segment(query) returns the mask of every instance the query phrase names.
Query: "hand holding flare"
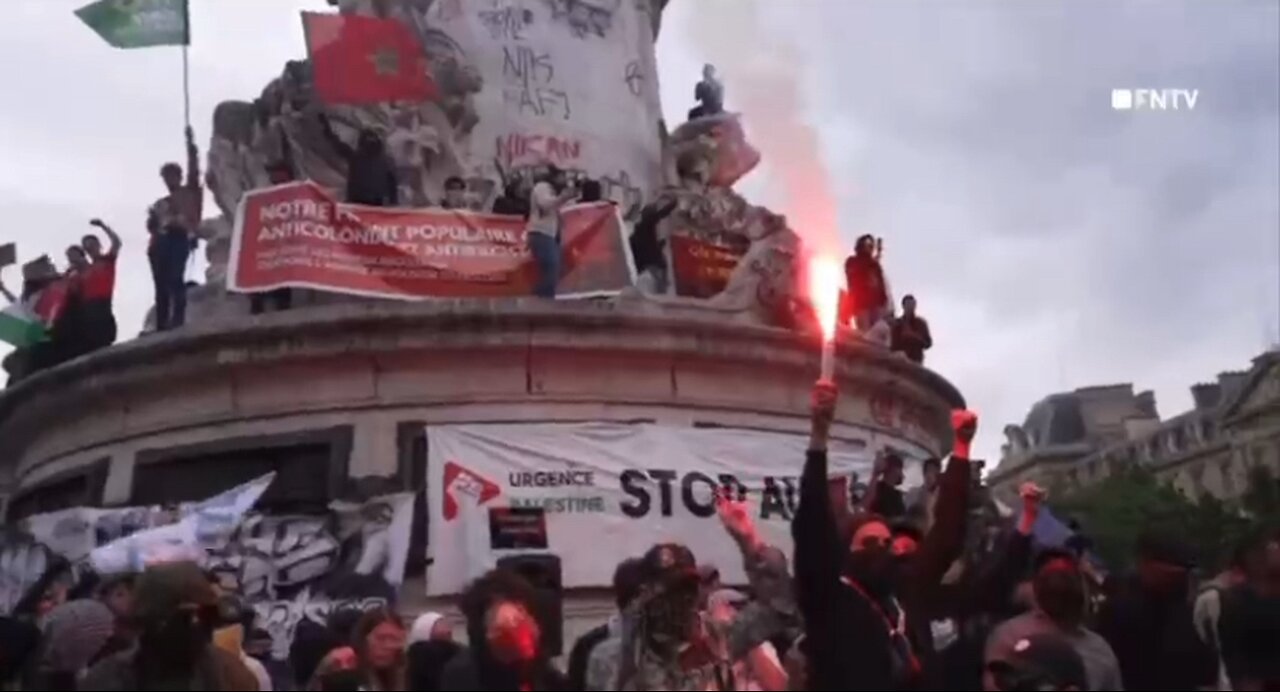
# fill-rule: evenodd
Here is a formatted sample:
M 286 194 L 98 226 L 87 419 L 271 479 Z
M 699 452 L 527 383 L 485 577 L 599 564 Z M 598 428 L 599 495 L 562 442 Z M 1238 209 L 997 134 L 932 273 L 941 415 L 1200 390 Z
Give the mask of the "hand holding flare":
M 809 268 L 810 298 L 823 333 L 823 345 L 821 365 L 821 380 L 830 382 L 834 379 L 835 351 L 839 313 L 840 289 L 843 278 L 839 263 L 827 256 L 815 256 L 810 261 Z

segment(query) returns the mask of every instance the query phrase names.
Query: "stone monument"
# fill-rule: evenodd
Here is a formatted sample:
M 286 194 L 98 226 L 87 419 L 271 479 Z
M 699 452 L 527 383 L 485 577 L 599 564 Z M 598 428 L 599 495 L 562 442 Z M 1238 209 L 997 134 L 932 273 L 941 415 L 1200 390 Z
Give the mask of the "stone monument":
M 401 199 L 417 207 L 439 202 L 447 178 L 461 176 L 477 206 L 487 208 L 509 180 L 528 177 L 546 163 L 601 182 L 604 196 L 618 203 L 628 221 L 638 221 L 644 208 L 675 202 L 677 208 L 656 229 L 669 263 L 672 236 L 731 247 L 742 257 L 720 293 L 695 302 L 708 309 L 770 324 L 790 324 L 801 245 L 782 217 L 746 202 L 730 186 L 760 160 L 745 142 L 736 114 L 708 114 L 666 133 L 659 96 L 654 45 L 666 0 L 491 0 L 330 0 L 340 11 L 394 19 L 409 25 L 424 47 L 442 98 L 428 103 L 327 107 L 314 97 L 308 62 L 291 61 L 254 101 L 225 101 L 215 109 L 206 178 L 220 215 L 206 220 L 200 231 L 207 244 L 206 285 L 194 290 L 189 319 L 195 322 L 235 318 L 246 312 L 245 301 L 224 292 L 235 211 L 244 193 L 267 184 L 267 166 L 288 159 L 298 177 L 312 179 L 338 193 L 345 186 L 342 161 L 326 141 L 319 116 L 326 113 L 340 136 L 351 140 L 364 127 L 382 134 L 399 171 Z M 302 291 L 295 304 L 340 303 L 362 299 Z M 678 286 L 672 281 L 657 301 L 692 308 L 696 303 L 676 299 Z M 630 299 L 653 297 L 651 291 L 638 291 Z

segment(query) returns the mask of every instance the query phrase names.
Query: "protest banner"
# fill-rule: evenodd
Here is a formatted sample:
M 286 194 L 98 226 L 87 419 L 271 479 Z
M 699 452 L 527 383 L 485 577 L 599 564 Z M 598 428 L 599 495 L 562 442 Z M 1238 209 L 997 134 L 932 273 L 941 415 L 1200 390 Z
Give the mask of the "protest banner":
M 808 439 L 801 435 L 740 429 L 696 429 L 660 425 L 598 422 L 575 424 L 477 424 L 427 426 L 429 534 L 428 596 L 455 595 L 505 556 L 548 552 L 561 556 L 564 588 L 607 588 L 619 561 L 642 554 L 657 542 L 674 541 L 688 545 L 700 561 L 721 566 L 726 583 L 745 583 L 741 557 L 719 524 L 713 499 L 719 491 L 747 501 L 763 540 L 790 555 L 790 526 L 799 498 L 799 477 Z M 888 442 L 869 430 L 863 443 L 832 441 L 830 453 L 831 475 L 847 477 L 845 488 L 853 483 L 853 474 L 870 477 L 875 450 Z M 924 449 L 907 453 L 908 458 L 924 458 Z
M 77 508 L 28 517 L 0 530 L 0 613 L 8 613 L 55 564 L 68 564 L 67 579 L 71 584 L 91 568 L 106 574 L 137 570 L 153 562 L 177 559 L 198 559 L 227 592 L 238 594 L 258 615 L 256 626 L 271 636 L 273 658 L 285 660 L 298 625 L 305 620 L 324 624 L 332 611 L 393 605 L 404 577 L 412 530 L 413 495 L 408 492 L 376 497 L 362 502 L 334 501 L 323 512 L 308 514 L 274 514 L 250 509 L 266 486 L 262 478 L 197 503 L 180 507 Z
M 510 297 L 531 295 L 537 269 L 527 248 L 524 218 L 435 208 L 414 209 L 369 207 L 336 202 L 328 192 L 310 181 L 253 191 L 245 196 L 237 213 L 227 284 L 232 291 L 259 292 L 282 288 L 305 288 L 372 297 L 410 300 L 440 297 Z M 628 243 L 617 207 L 609 203 L 572 205 L 561 212 L 563 265 L 558 294 L 565 297 L 610 296 L 634 283 Z
M 696 298 L 710 298 L 722 292 L 726 287 L 731 276 L 750 247 L 750 241 L 744 237 L 740 238 L 726 237 L 718 242 L 673 232 L 670 238 L 670 246 L 674 284 L 677 295 Z

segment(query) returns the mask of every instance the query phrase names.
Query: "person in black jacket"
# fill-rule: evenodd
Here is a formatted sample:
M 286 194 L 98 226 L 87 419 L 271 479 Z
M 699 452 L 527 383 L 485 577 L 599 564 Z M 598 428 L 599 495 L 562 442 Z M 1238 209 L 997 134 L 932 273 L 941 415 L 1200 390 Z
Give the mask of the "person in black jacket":
M 576 642 L 570 654 L 568 669 L 569 689 L 575 692 L 584 692 L 587 688 L 587 671 L 591 656 L 596 647 L 612 636 L 620 636 L 618 617 L 590 631 Z M 642 559 L 632 558 L 621 562 L 616 568 L 613 579 L 613 589 L 619 613 L 625 611 L 640 593 L 642 586 Z
M 534 588 L 519 574 L 497 568 L 473 582 L 462 598 L 461 608 L 466 618 L 470 650 L 454 657 L 445 667 L 440 679 L 440 689 L 460 692 L 474 692 L 519 690 L 560 692 L 568 689 L 568 681 L 553 666 L 542 640 L 542 631 L 535 617 L 538 597 Z
M 900 570 L 891 551 L 892 533 L 884 519 L 868 513 L 856 518 L 843 540 L 836 523 L 828 490 L 827 443 L 837 398 L 835 384 L 822 380 L 815 385 L 810 446 L 801 481 L 801 501 L 793 525 L 796 589 L 805 628 L 804 653 L 808 660 L 808 682 L 810 690 L 885 690 L 910 689 L 927 684 L 922 656 L 931 647 L 908 618 L 911 602 L 924 603 L 954 560 L 963 544 L 963 518 L 969 485 L 968 451 L 977 424 L 974 414 L 959 410 L 951 416 L 956 434 L 953 456 L 942 481 L 937 525 L 914 556 Z
M 1108 599 L 1098 619 L 1096 630 L 1111 646 L 1119 662 L 1125 689 L 1131 691 L 1213 688 L 1217 686 L 1219 669 L 1216 652 L 1201 640 L 1194 626 L 1191 590 L 1191 573 L 1194 563 L 1190 550 L 1175 537 L 1149 530 L 1139 539 L 1137 573 L 1132 579 L 1123 580 L 1117 593 Z
M 384 141 L 375 131 L 366 128 L 360 131 L 357 146 L 353 147 L 336 134 L 327 115 L 322 113 L 320 119 L 325 137 L 347 164 L 347 178 L 346 199 L 347 203 L 384 207 L 393 207 L 399 204 L 398 181 L 395 164 L 387 152 Z

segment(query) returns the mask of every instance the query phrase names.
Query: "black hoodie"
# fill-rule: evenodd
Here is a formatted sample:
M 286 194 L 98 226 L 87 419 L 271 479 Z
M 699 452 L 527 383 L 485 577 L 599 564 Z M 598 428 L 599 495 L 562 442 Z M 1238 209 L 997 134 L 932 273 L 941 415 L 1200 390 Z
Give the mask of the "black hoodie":
M 809 663 L 809 682 L 811 690 L 882 690 L 903 689 L 900 658 L 894 655 L 895 639 L 890 632 L 896 603 L 882 595 L 851 587 L 844 579 L 848 552 L 836 523 L 828 487 L 828 463 L 826 451 L 808 451 L 801 482 L 801 502 L 792 526 L 797 595 L 806 630 L 804 651 Z M 943 475 L 934 529 L 926 536 L 909 569 L 897 581 L 896 591 L 906 609 L 908 635 L 924 668 L 925 677 L 915 676 L 918 684 L 938 687 L 928 676 L 937 673 L 937 662 L 933 660 L 929 621 L 945 572 L 963 550 L 964 518 L 970 484 L 969 460 L 953 457 Z

